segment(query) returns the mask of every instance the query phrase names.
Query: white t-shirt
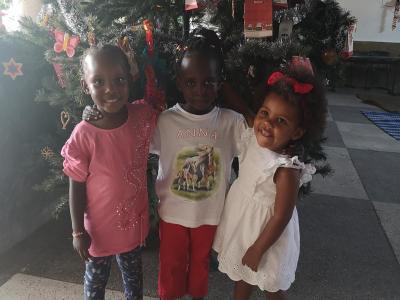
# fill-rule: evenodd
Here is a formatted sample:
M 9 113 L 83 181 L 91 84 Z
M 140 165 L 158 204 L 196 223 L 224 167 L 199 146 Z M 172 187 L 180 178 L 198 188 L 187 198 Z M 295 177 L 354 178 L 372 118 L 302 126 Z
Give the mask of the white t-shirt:
M 160 201 L 158 209 L 160 218 L 165 222 L 177 224 L 192 228 L 198 227 L 202 225 L 218 225 L 223 207 L 231 171 L 231 164 L 234 157 L 238 155 L 240 139 L 247 126 L 243 116 L 231 110 L 217 107 L 207 114 L 199 115 L 188 113 L 177 103 L 176 105 L 160 114 L 149 152 L 159 155 L 159 167 L 156 185 L 156 191 Z

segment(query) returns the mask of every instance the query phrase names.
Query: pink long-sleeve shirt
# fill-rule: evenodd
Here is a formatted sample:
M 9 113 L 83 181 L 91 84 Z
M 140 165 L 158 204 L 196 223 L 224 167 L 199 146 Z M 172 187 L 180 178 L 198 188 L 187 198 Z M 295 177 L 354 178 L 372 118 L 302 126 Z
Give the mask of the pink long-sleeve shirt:
M 85 121 L 80 122 L 75 128 L 62 149 L 61 154 L 64 158 L 64 173 L 75 181 L 86 183 L 87 197 L 87 205 L 84 216 L 84 226 L 91 238 L 90 255 L 96 257 L 112 255 L 129 251 L 142 244 L 148 233 L 149 225 L 147 186 L 146 181 L 147 160 L 149 149 L 149 141 L 156 123 L 158 112 L 142 100 L 128 105 L 128 120 L 118 128 L 107 130 L 96 127 Z

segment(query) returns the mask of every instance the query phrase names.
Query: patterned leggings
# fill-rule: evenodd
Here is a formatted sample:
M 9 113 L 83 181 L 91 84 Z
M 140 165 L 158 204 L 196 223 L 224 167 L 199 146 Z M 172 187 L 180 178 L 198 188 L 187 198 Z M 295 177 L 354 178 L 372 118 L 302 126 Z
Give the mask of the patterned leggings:
M 122 276 L 124 288 L 124 295 L 126 300 L 139 300 L 143 299 L 143 283 L 142 270 L 141 247 L 137 247 L 133 251 L 115 255 Z M 113 256 L 107 256 L 105 257 L 94 257 L 86 263 L 86 269 L 84 279 L 84 300 L 103 300 L 105 296 L 105 289 L 110 273 L 111 263 Z

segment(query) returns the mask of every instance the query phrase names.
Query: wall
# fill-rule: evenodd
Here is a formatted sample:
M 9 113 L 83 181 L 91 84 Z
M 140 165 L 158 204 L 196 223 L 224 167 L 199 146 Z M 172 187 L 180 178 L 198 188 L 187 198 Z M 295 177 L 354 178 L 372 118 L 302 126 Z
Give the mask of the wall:
M 393 0 L 337 0 L 345 10 L 349 10 L 358 20 L 357 27 L 357 31 L 354 35 L 355 41 L 368 41 L 379 42 L 400 43 L 400 23 L 398 24 L 398 28 L 394 31 L 391 29 L 394 12 L 394 7 L 384 7 L 384 3 L 392 4 L 396 1 Z
M 18 21 L 21 16 L 28 16 L 35 20 L 35 19 L 41 8 L 42 4 L 42 0 L 13 0 L 11 7 L 7 12 L 7 16 L 3 17 L 3 21 L 7 31 L 12 31 L 17 30 L 19 26 Z

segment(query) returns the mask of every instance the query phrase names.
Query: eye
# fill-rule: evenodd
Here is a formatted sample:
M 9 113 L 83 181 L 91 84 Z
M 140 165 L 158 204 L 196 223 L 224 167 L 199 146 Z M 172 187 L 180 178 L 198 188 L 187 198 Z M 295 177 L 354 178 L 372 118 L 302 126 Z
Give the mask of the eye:
M 267 117 L 269 115 L 268 111 L 264 110 L 260 110 L 259 113 L 259 115 L 263 117 Z
M 204 82 L 204 86 L 209 87 L 214 86 L 216 84 L 216 80 L 210 79 L 208 80 L 207 80 Z
M 101 86 L 103 84 L 103 80 L 99 79 L 94 79 L 93 81 L 93 85 L 97 86 Z
M 277 119 L 277 123 L 280 124 L 286 124 L 287 123 L 285 119 L 281 117 L 278 117 Z
M 119 77 L 118 79 L 117 77 L 116 83 L 120 85 L 124 85 L 127 81 L 128 80 L 124 77 Z
M 192 87 L 196 86 L 195 85 L 195 81 L 193 80 L 187 80 L 185 83 L 186 86 L 191 88 Z

